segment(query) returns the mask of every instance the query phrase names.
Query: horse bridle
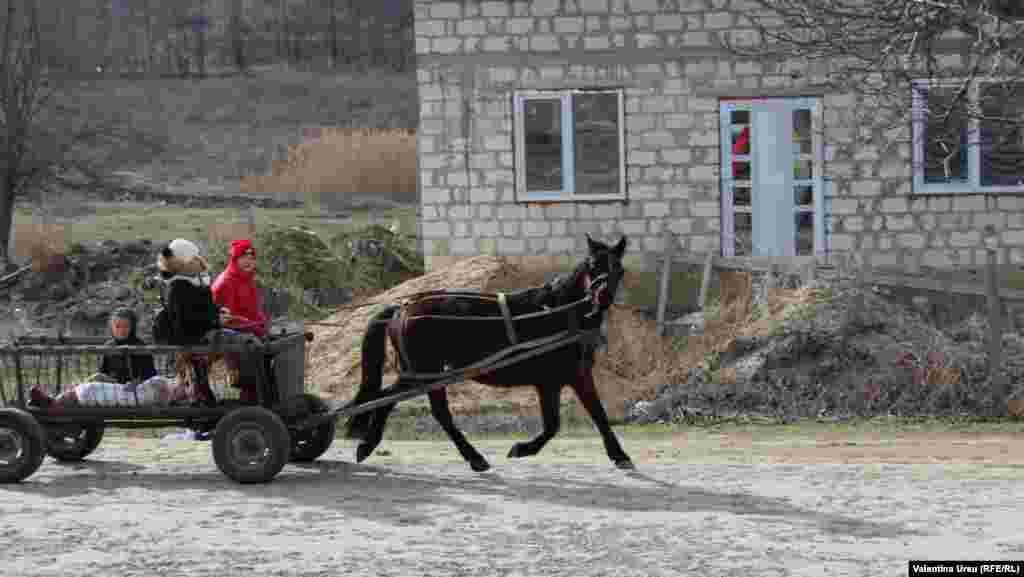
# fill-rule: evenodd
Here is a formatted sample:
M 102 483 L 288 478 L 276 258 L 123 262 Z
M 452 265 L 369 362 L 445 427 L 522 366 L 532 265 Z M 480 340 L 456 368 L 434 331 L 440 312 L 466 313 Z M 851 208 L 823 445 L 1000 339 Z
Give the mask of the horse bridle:
M 608 296 L 609 273 L 603 273 L 591 278 L 589 271 L 585 273 L 585 289 L 592 306 L 592 310 L 584 316 L 589 319 L 593 318 L 611 306 L 612 302 L 609 294 Z M 602 294 L 608 298 L 608 304 L 604 305 L 602 302 Z

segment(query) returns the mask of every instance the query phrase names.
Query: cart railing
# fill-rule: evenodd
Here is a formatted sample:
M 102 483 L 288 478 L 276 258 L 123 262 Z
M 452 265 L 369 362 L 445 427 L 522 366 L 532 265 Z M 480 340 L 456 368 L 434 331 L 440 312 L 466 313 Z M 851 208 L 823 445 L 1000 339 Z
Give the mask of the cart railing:
M 189 359 L 201 355 L 215 355 L 222 353 L 260 352 L 270 357 L 295 356 L 298 366 L 289 368 L 289 374 L 279 376 L 289 381 L 281 384 L 288 394 L 301 393 L 304 387 L 304 346 L 309 334 L 295 333 L 277 337 L 265 344 L 255 345 L 222 344 L 185 347 L 162 345 L 126 346 L 104 346 L 104 339 L 95 337 L 24 336 L 7 345 L 0 346 L 0 405 L 28 406 L 32 398 L 32 389 L 54 398 L 79 385 L 87 385 L 77 390 L 85 393 L 74 406 L 62 407 L 60 413 L 89 414 L 129 409 L 135 412 L 161 414 L 186 401 L 168 402 L 166 387 L 177 387 L 179 368 L 190 373 L 193 379 L 198 378 Z M 104 355 L 121 356 L 127 363 L 135 355 L 152 355 L 157 374 L 164 378 L 141 382 L 137 379 L 126 387 L 101 383 L 97 378 Z M 213 364 L 206 380 L 219 401 L 237 401 L 239 390 L 229 386 L 229 372 L 221 369 L 222 364 Z

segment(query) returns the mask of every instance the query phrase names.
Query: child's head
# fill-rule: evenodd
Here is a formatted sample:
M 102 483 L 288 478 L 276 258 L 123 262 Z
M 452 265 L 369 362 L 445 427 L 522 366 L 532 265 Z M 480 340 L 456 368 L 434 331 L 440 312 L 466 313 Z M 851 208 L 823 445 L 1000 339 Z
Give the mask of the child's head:
M 112 314 L 110 320 L 110 327 L 113 338 L 117 340 L 123 340 L 134 334 L 137 318 L 135 313 L 131 308 L 123 307 L 115 310 Z
M 255 249 L 251 241 L 247 240 L 233 240 L 230 245 L 230 261 L 235 264 L 242 271 L 246 273 L 250 273 L 255 271 L 257 264 Z

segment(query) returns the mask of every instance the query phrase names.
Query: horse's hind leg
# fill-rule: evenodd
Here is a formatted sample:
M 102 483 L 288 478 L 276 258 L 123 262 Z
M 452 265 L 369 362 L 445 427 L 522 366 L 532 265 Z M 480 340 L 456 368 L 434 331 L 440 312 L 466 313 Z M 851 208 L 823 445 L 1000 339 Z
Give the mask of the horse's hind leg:
M 517 443 L 510 450 L 507 457 L 516 458 L 536 455 L 557 433 L 560 427 L 560 400 L 561 386 L 552 384 L 540 385 L 536 387 L 540 403 L 543 422 L 543 431 L 528 441 Z
M 442 388 L 429 392 L 429 397 L 433 416 L 455 445 L 460 453 L 474 471 L 481 472 L 488 470 L 490 466 L 486 459 L 471 445 L 455 424 L 449 406 L 446 390 Z
M 381 442 L 383 438 L 383 434 L 388 417 L 396 405 L 393 403 L 372 410 L 368 425 L 368 429 L 364 434 L 364 436 L 357 446 L 356 451 L 356 460 L 360 463 L 371 455 L 375 449 Z
M 591 366 L 580 369 L 577 380 L 573 385 L 573 389 L 581 403 L 588 412 L 602 437 L 606 452 L 611 461 L 620 469 L 631 470 L 635 468 L 630 458 L 623 450 L 609 424 L 607 415 L 599 397 L 595 386 Z

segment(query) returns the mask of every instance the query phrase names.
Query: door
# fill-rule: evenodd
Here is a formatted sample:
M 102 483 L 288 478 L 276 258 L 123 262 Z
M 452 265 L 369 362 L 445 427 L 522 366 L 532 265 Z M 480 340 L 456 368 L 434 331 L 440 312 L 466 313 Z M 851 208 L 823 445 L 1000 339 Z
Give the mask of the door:
M 721 142 L 722 255 L 727 256 L 807 256 L 824 253 L 822 162 L 823 150 L 819 101 L 814 98 L 768 98 L 764 99 L 722 101 L 720 106 Z

